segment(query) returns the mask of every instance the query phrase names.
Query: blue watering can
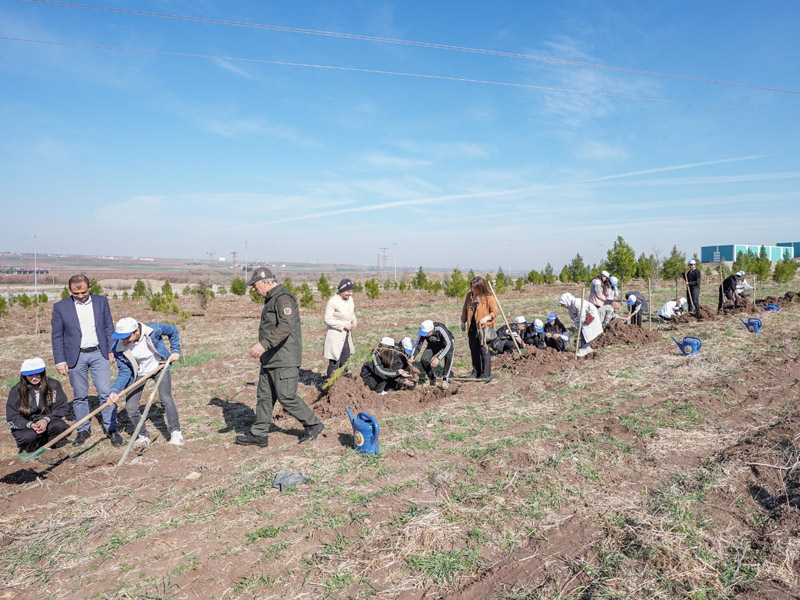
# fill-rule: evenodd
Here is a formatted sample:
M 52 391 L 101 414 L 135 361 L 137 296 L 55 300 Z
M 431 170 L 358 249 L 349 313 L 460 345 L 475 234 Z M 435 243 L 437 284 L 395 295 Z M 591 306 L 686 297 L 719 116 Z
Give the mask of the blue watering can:
M 740 318 L 740 320 L 751 333 L 761 333 L 762 320 L 755 318 L 750 318 L 747 322 Z
M 361 412 L 354 418 L 349 407 L 345 407 L 353 429 L 354 447 L 359 453 L 376 455 L 379 454 L 379 425 L 376 419 L 367 413 Z
M 702 341 L 700 338 L 693 336 L 685 336 L 682 342 L 673 337 L 672 338 L 681 350 L 682 353 L 687 356 L 697 354 L 702 346 Z
M 780 306 L 776 304 L 772 303 L 767 303 L 769 304 L 765 305 L 762 303 L 761 305 L 764 309 L 766 311 L 770 311 L 779 312 L 780 310 Z

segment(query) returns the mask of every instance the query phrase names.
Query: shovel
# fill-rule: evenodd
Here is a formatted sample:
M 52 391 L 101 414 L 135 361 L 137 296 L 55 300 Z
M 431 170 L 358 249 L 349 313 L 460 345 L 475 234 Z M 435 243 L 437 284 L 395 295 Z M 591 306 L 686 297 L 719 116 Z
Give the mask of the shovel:
M 159 367 L 162 371 L 157 380 L 153 390 L 143 411 L 136 427 L 132 435 L 126 448 L 117 465 L 118 468 L 123 464 L 130 452 L 137 438 L 140 431 L 143 426 L 161 382 L 168 370 L 167 368 L 172 361 L 171 356 L 164 364 Z
M 482 378 L 460 377 L 450 377 L 450 381 L 463 382 L 479 382 L 486 383 L 490 382 L 493 378 L 491 375 L 490 377 Z
M 103 404 L 75 423 L 62 433 L 57 436 L 40 448 L 30 453 L 20 453 L 13 458 L 22 458 L 23 462 L 28 462 L 39 456 L 59 441 L 67 436 L 79 426 L 88 421 L 97 414 L 114 403 L 108 401 Z M 120 392 L 121 396 L 131 391 L 143 383 L 161 369 L 162 365 L 142 379 L 132 384 Z

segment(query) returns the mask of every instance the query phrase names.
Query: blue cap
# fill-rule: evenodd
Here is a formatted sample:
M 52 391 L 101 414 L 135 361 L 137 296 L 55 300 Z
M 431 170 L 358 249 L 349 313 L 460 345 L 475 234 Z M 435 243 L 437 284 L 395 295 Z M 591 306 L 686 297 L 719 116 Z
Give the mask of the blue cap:
M 555 312 L 551 312 L 548 314 L 547 321 L 550 322 L 554 322 L 557 318 L 557 313 Z
M 629 298 L 628 296 L 627 303 L 630 307 L 631 306 L 635 305 L 637 300 L 636 297 L 632 296 L 630 296 Z

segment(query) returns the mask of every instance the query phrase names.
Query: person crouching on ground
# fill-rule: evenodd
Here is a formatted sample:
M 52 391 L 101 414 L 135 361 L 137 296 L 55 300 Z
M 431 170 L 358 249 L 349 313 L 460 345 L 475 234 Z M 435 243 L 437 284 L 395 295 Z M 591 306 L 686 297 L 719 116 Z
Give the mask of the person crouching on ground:
M 553 348 L 559 351 L 566 351 L 570 338 L 566 328 L 558 318 L 556 312 L 549 312 L 547 321 L 544 325 L 544 336 L 547 347 Z
M 486 378 L 491 377 L 491 360 L 488 343 L 486 336 L 487 328 L 493 327 L 498 313 L 497 303 L 483 278 L 476 276 L 470 281 L 471 290 L 466 294 L 461 315 L 461 331 L 468 330 L 468 341 L 472 363 L 472 369 L 471 378 Z
M 68 411 L 67 397 L 58 381 L 47 376 L 45 363 L 43 359 L 37 357 L 24 360 L 20 369 L 20 380 L 9 392 L 6 407 L 6 418 L 20 452 L 33 452 L 67 430 L 68 426 L 64 421 Z M 68 443 L 64 438 L 56 446 Z
M 346 363 L 354 350 L 354 343 L 352 339 L 351 331 L 357 324 L 352 296 L 354 291 L 354 283 L 349 279 L 343 279 L 338 283 L 337 292 L 327 302 L 324 314 L 324 322 L 327 328 L 324 340 L 323 356 L 328 359 L 327 376 L 329 379 L 334 371 Z
M 413 355 L 413 359 L 422 351 L 420 362 L 426 376 L 423 386 L 427 388 L 436 384 L 436 377 L 433 370 L 443 360 L 443 380 L 441 385 L 442 389 L 447 389 L 449 385 L 449 380 L 454 359 L 454 336 L 444 324 L 430 320 L 424 320 L 418 331 L 418 338 Z M 424 344 L 425 350 L 421 351 Z
M 634 291 L 626 292 L 626 302 L 629 310 L 628 315 L 622 318 L 641 328 L 642 326 L 642 316 L 648 309 L 648 304 L 644 297 L 640 292 Z
M 109 400 L 114 403 L 118 401 L 120 391 L 153 372 L 162 362 L 178 360 L 181 348 L 178 328 L 170 324 L 154 322 L 144 324 L 131 317 L 124 317 L 117 322 L 112 338 L 116 340 L 112 350 L 117 358 L 118 374 L 113 384 Z M 180 446 L 184 443 L 177 410 L 172 394 L 170 365 L 167 370 L 161 378 L 158 388 L 158 396 L 164 410 L 170 435 L 169 444 Z M 140 421 L 139 401 L 145 385 L 141 385 L 126 395 L 126 411 L 134 430 Z M 134 443 L 135 446 L 147 446 L 150 442 L 150 437 L 144 422 Z M 164 342 L 164 337 L 169 339 L 169 351 Z
M 542 350 L 546 349 L 546 345 L 544 333 L 544 324 L 541 319 L 535 319 L 533 322 L 527 325 L 523 332 L 523 340 L 526 345 L 533 346 L 538 349 Z
M 517 316 L 514 321 L 508 325 L 503 325 L 496 330 L 497 337 L 489 343 L 491 349 L 497 354 L 501 354 L 507 352 L 513 352 L 518 347 L 522 347 L 525 343 L 523 339 L 528 323 L 524 316 Z
M 589 343 L 603 333 L 603 330 L 598 311 L 595 305 L 577 298 L 570 293 L 563 293 L 558 300 L 559 304 L 567 309 L 576 327 L 580 329 L 581 333 L 581 345 L 576 354 L 579 358 L 585 356 L 594 351 Z
M 687 303 L 686 298 L 681 297 L 680 299 L 667 301 L 658 311 L 658 316 L 665 321 L 673 321 L 677 317 L 681 316 L 686 308 Z
M 360 374 L 364 384 L 372 390 L 382 395 L 391 390 L 413 388 L 415 384 L 411 379 L 412 375 L 410 362 L 405 352 L 397 348 L 394 339 L 390 337 L 384 337 L 369 359 L 363 365 Z

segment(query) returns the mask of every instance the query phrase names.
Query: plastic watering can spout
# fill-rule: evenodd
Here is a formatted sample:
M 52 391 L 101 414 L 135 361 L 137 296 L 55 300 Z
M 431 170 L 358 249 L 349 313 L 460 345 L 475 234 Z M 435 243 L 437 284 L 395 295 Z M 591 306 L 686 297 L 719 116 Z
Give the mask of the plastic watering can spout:
M 350 409 L 348 408 L 350 407 L 345 406 L 345 409 L 346 411 L 352 426 L 354 419 L 354 418 Z

